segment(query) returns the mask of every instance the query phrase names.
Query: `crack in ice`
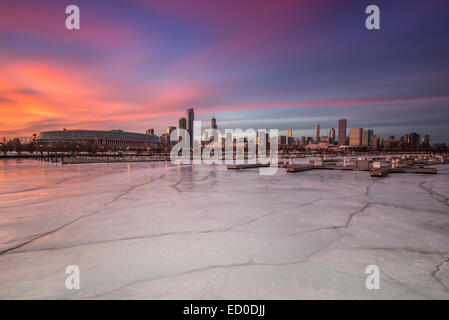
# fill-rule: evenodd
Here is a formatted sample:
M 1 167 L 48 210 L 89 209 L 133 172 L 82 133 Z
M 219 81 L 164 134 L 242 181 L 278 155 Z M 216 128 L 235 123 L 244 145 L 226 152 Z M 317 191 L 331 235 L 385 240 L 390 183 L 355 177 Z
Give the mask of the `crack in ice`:
M 56 228 L 49 231 L 40 233 L 32 237 L 28 240 L 12 247 L 0 251 L 0 256 L 9 253 L 14 250 L 18 249 L 44 237 L 51 235 L 70 225 L 71 225 L 81 220 L 98 214 L 103 212 L 107 210 L 107 208 L 102 208 L 89 214 L 83 215 L 64 224 Z M 131 192 L 135 189 L 151 183 L 155 180 L 151 179 L 150 180 L 140 184 L 134 185 L 122 192 L 117 196 L 112 199 L 112 200 L 105 204 L 106 207 L 113 203 L 118 201 L 123 197 Z M 158 178 L 160 179 L 165 175 L 163 175 Z

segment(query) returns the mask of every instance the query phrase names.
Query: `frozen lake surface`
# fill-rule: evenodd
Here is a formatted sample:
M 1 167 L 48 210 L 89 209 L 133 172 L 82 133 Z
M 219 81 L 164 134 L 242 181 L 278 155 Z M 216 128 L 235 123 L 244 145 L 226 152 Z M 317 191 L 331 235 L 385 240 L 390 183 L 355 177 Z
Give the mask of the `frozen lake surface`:
M 287 173 L 281 168 L 274 176 L 260 176 L 257 169 L 237 171 L 228 170 L 223 166 L 175 166 L 163 163 L 60 165 L 32 161 L 0 160 L 0 299 L 11 299 L 249 299 L 449 299 L 449 166 L 441 166 L 439 175 L 391 174 L 384 178 L 371 178 L 367 172 L 319 171 Z M 67 265 L 79 265 L 81 278 L 81 290 L 68 290 L 65 286 Z M 380 269 L 380 290 L 367 290 L 365 268 L 376 264 Z

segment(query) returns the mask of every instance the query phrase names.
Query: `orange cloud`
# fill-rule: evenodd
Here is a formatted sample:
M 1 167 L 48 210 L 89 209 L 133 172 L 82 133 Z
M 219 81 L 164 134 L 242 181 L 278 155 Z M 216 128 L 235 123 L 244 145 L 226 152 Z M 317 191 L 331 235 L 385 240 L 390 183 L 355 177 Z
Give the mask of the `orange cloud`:
M 183 113 L 186 101 L 193 101 L 208 91 L 204 87 L 171 82 L 139 85 L 113 79 L 109 82 L 104 82 L 98 79 L 86 70 L 44 62 L 20 61 L 0 70 L 0 105 L 1 109 L 0 126 L 0 136 L 23 135 L 28 135 L 34 132 L 65 127 L 90 128 L 106 128 L 112 126 L 116 128 L 131 129 L 136 128 L 135 123 L 159 118 L 172 117 Z M 146 92 L 143 98 L 136 102 L 129 102 L 114 98 L 117 90 L 125 92 L 131 95 L 138 90 Z

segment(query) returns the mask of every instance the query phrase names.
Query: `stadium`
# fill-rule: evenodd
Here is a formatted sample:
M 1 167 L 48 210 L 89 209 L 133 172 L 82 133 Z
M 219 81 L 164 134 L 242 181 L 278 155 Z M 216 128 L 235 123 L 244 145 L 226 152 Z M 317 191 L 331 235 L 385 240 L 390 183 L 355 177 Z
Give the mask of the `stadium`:
M 62 143 L 71 144 L 95 144 L 99 146 L 104 146 L 110 148 L 144 148 L 158 146 L 160 143 L 160 138 L 154 135 L 139 133 L 127 132 L 120 130 L 68 130 L 64 129 L 64 130 L 41 132 L 37 139 L 39 143 L 46 144 L 58 144 Z

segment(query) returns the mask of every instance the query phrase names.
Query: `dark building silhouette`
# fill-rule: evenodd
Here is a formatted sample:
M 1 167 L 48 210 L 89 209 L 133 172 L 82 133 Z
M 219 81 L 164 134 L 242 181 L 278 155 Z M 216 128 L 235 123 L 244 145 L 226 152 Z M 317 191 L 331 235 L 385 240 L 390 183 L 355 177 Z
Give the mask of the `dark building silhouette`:
M 178 129 L 182 129 L 186 130 L 186 118 L 183 117 L 179 119 L 178 124 Z M 181 134 L 178 130 L 178 142 L 182 141 L 181 140 Z
M 340 119 L 338 122 L 338 145 L 346 145 L 346 136 L 347 120 L 345 119 Z
M 409 134 L 409 139 L 410 143 L 409 144 L 411 149 L 413 150 L 417 150 L 420 144 L 420 134 L 414 132 Z
M 286 145 L 287 143 L 287 137 L 285 136 L 278 136 L 278 144 L 281 145 Z
M 215 115 L 213 115 L 211 121 L 211 127 L 212 131 L 211 134 L 210 141 L 213 141 L 215 139 L 213 131 L 216 130 L 217 130 L 217 124 L 216 120 Z
M 423 139 L 423 144 L 427 146 L 431 145 L 430 144 L 430 137 L 429 135 L 425 135 L 425 137 Z
M 217 125 L 215 116 L 213 116 L 211 120 L 211 128 L 215 130 L 217 130 Z
M 193 145 L 193 138 L 194 131 L 193 131 L 194 113 L 194 109 L 192 108 L 188 108 L 186 114 L 186 122 L 187 130 L 190 136 L 190 146 L 192 149 Z
M 331 128 L 329 132 L 329 142 L 331 145 L 335 144 L 335 129 L 333 128 Z
M 362 145 L 368 147 L 371 145 L 371 138 L 373 134 L 373 130 L 367 129 L 369 130 L 363 130 L 362 135 Z

